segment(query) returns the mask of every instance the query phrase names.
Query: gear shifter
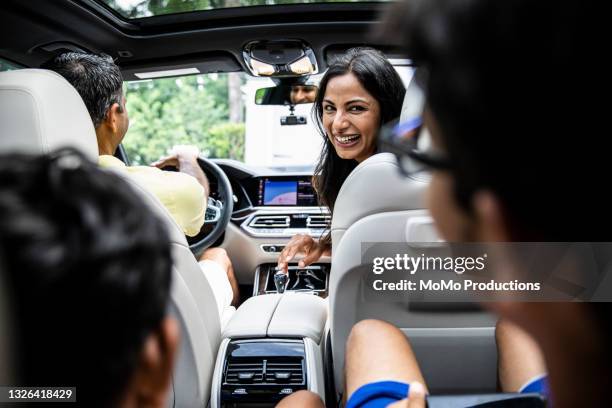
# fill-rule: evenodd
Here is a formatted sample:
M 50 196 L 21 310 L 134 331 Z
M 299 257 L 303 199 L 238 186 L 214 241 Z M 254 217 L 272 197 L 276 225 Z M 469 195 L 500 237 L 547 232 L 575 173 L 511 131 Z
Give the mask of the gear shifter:
M 274 281 L 277 292 L 281 294 L 285 292 L 288 282 L 288 274 L 284 273 L 284 271 L 280 270 L 277 269 L 276 273 L 274 275 Z

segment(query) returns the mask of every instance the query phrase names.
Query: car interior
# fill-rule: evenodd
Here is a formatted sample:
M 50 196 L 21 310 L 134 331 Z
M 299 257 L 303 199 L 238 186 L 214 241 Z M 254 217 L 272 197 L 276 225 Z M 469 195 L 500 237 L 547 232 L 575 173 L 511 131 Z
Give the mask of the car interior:
M 128 179 L 147 205 L 165 220 L 171 237 L 173 258 L 171 311 L 180 324 L 183 335 L 167 407 L 272 407 L 283 397 L 303 388 L 315 392 L 331 407 L 342 405 L 345 343 L 352 326 L 362 319 L 379 318 L 397 325 L 410 339 L 432 395 L 447 395 L 429 400 L 429 406 L 496 406 L 494 401 L 523 398 L 512 394 L 496 394 L 497 359 L 494 335 L 496 318 L 476 304 L 445 302 L 379 302 L 363 297 L 363 276 L 372 270 L 362 256 L 372 243 L 393 242 L 417 246 L 423 242 L 440 242 L 423 200 L 429 177 L 423 171 L 407 179 L 400 174 L 394 156 L 384 152 L 364 161 L 349 175 L 338 196 L 333 220 L 327 209 L 319 205 L 312 184 L 313 168 L 255 166 L 235 159 L 201 157 L 200 164 L 211 181 L 212 191 L 202 232 L 196 238 L 187 238 L 155 196 Z M 177 75 L 243 72 L 249 76 L 273 76 L 275 85 L 257 94 L 254 104 L 280 106 L 284 115 L 273 119 L 289 131 L 310 120 L 309 115 L 295 115 L 295 103 L 285 97 L 293 87 L 324 72 L 331 58 L 356 45 L 367 45 L 379 49 L 399 65 L 410 66 L 409 59 L 396 44 L 379 44 L 370 37 L 385 2 L 315 3 L 260 5 L 174 12 L 145 13 L 141 2 L 128 13 L 120 1 L 96 0 L 22 1 L 5 0 L 0 7 L 1 60 L 16 69 L 0 73 L 0 152 L 47 153 L 60 146 L 74 146 L 96 161 L 98 154 L 94 128 L 78 92 L 57 74 L 37 68 L 51 57 L 66 51 L 102 52 L 114 57 L 126 81 Z M 212 245 L 226 249 L 241 287 L 242 303 L 219 314 L 210 287 L 193 257 Z M 292 261 L 285 290 L 279 291 L 274 278 L 278 255 L 295 233 L 320 237 L 330 229 L 334 254 L 302 269 Z M 405 116 L 412 108 L 414 94 L 409 88 L 403 110 Z M 116 155 L 128 164 L 133 159 L 121 148 Z

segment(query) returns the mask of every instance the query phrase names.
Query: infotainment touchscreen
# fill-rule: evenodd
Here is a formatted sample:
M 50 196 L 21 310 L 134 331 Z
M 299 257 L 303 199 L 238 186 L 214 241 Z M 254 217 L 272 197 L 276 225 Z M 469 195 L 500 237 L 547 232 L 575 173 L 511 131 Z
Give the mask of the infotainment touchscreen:
M 278 181 L 266 179 L 264 183 L 263 196 L 264 196 L 263 205 L 297 205 L 298 185 L 298 181 Z
M 312 185 L 310 176 L 291 176 L 289 177 L 263 177 L 257 179 L 258 186 L 255 197 L 257 205 L 262 206 L 318 206 L 316 195 Z

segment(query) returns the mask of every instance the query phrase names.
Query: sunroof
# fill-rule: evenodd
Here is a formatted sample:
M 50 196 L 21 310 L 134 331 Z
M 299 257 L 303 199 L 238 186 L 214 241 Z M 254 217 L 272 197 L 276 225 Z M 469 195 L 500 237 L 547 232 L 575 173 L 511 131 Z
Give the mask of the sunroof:
M 326 3 L 342 3 L 371 2 L 374 0 L 98 0 L 114 10 L 122 16 L 129 19 L 144 18 L 153 16 L 173 14 L 233 7 L 268 6 L 287 4 Z

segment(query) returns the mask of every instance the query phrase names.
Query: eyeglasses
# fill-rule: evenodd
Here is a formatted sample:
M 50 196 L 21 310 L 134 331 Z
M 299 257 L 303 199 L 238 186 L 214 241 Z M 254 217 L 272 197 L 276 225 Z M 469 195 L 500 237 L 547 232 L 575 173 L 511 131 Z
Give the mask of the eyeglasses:
M 404 176 L 409 176 L 417 172 L 431 170 L 448 170 L 452 168 L 451 161 L 440 152 L 435 150 L 432 145 L 428 130 L 423 125 L 422 116 L 417 116 L 400 123 L 395 122 L 382 127 L 378 139 L 378 143 L 379 151 L 392 153 L 396 156 L 399 167 Z
M 426 97 L 424 88 L 429 76 L 426 67 L 419 67 L 414 72 L 413 77 L 406 90 L 402 115 L 409 118 L 399 123 L 395 122 L 384 126 L 379 133 L 378 142 L 379 151 L 387 151 L 392 153 L 396 156 L 401 172 L 406 176 L 425 170 L 448 170 L 452 167 L 450 161 L 440 152 L 433 148 L 430 135 L 423 122 L 423 115 L 426 103 L 425 102 Z

